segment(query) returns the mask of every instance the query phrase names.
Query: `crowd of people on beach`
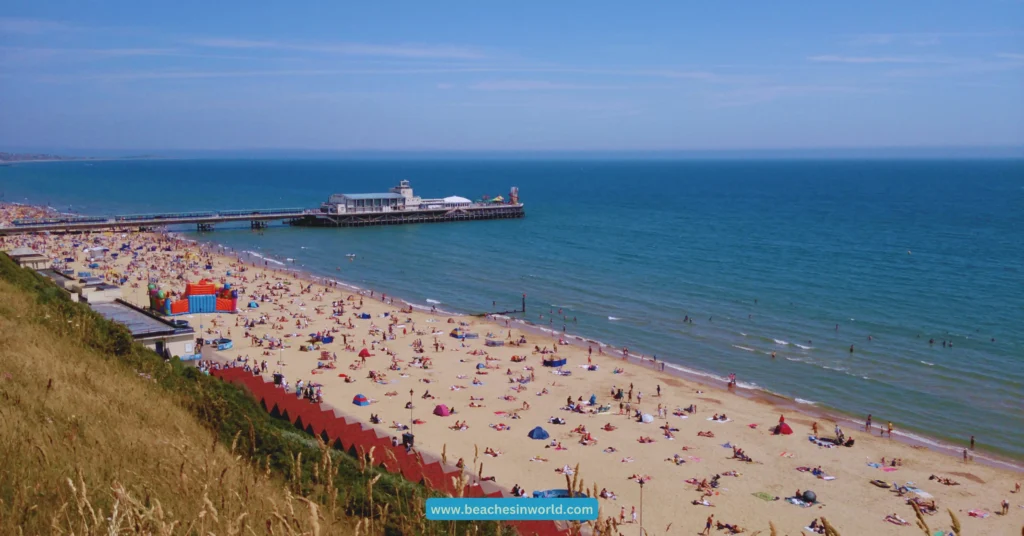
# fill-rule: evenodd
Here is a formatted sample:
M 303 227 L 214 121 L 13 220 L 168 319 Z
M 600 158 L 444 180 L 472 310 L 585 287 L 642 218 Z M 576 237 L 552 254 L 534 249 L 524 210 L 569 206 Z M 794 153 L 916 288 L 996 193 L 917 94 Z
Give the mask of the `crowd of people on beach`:
M 552 459 L 557 468 L 546 468 L 546 475 L 573 476 L 576 470 L 572 455 L 581 449 L 608 457 L 603 465 L 580 466 L 589 483 L 604 477 L 610 465 L 637 464 L 626 480 L 638 484 L 650 484 L 662 494 L 678 494 L 682 482 L 692 494 L 688 507 L 722 510 L 725 504 L 742 505 L 742 499 L 726 491 L 722 481 L 743 482 L 744 473 L 766 463 L 782 466 L 797 447 L 785 446 L 781 455 L 767 454 L 757 426 L 732 423 L 749 415 L 708 396 L 702 388 L 688 388 L 674 379 L 641 376 L 625 360 L 634 355 L 626 348 L 606 355 L 602 344 L 569 350 L 565 334 L 546 344 L 537 333 L 468 318 L 415 312 L 410 308 L 395 309 L 393 296 L 306 278 L 258 258 L 246 258 L 216 246 L 202 245 L 168 234 L 94 233 L 87 235 L 32 235 L 3 238 L 3 248 L 25 245 L 54 258 L 58 269 L 79 268 L 87 261 L 100 265 L 96 274 L 127 289 L 126 299 L 137 301 L 151 281 L 176 290 L 203 276 L 231 282 L 239 291 L 243 303 L 256 302 L 257 308 L 242 307 L 235 316 L 208 315 L 197 328 L 200 359 L 193 364 L 204 373 L 234 366 L 267 378 L 281 389 L 311 403 L 347 404 L 358 389 L 365 391 L 368 406 L 349 409 L 373 425 L 407 433 L 442 428 L 434 443 L 419 447 L 439 452 L 443 444 L 466 454 L 463 438 L 483 430 L 497 434 L 495 447 L 485 446 L 481 453 L 502 467 L 501 472 L 531 478 L 533 487 L 555 484 L 536 469 Z M 836 422 L 832 438 L 821 438 L 816 421 L 805 429 L 818 449 L 841 446 L 839 457 L 854 447 L 853 438 Z M 449 335 L 454 326 L 465 332 L 488 328 L 486 340 L 502 340 L 516 355 L 509 356 L 477 339 Z M 416 384 L 420 402 L 380 404 L 400 396 L 395 384 Z M 239 335 L 232 353 L 202 347 L 202 340 Z M 602 486 L 597 498 L 610 503 L 636 499 L 632 489 L 616 492 Z M 749 529 L 720 521 L 709 515 L 702 534 L 716 529 L 736 535 Z M 549 425 L 558 432 L 540 444 L 524 435 L 535 424 Z M 643 508 L 621 504 L 617 523 L 637 523 Z M 878 469 L 905 470 L 904 455 L 883 457 Z M 822 482 L 829 476 L 819 463 L 800 465 Z M 933 474 L 931 480 L 942 486 L 968 486 L 952 478 Z M 568 356 L 571 362 L 557 367 L 544 367 L 545 359 Z M 913 498 L 920 509 L 936 510 L 935 500 Z M 880 436 L 893 437 L 894 423 L 878 427 Z M 7 204 L 0 215 L 31 214 L 29 209 L 12 210 Z M 649 452 L 655 452 L 663 471 L 652 471 Z M 806 528 L 824 534 L 823 522 L 816 518 Z M 734 391 L 738 379 L 732 373 L 722 387 Z M 863 422 L 866 436 L 873 436 L 872 414 Z M 725 440 L 732 454 L 712 457 Z M 517 481 L 510 491 L 513 496 L 527 495 Z M 460 456 L 456 466 L 480 473 Z M 688 519 L 696 514 L 670 513 L 668 519 Z M 497 477 L 474 474 L 475 481 L 492 481 Z M 505 461 L 529 449 L 535 449 L 505 466 Z M 895 524 L 904 519 L 894 513 L 884 519 Z M 519 464 L 531 466 L 528 471 L 504 469 Z M 804 489 L 791 496 L 804 504 Z M 700 415 L 702 427 L 687 421 Z M 324 344 L 325 337 L 338 337 L 338 342 Z M 1001 511 L 1009 513 L 1009 502 L 1003 501 Z M 515 421 L 531 424 L 526 430 Z

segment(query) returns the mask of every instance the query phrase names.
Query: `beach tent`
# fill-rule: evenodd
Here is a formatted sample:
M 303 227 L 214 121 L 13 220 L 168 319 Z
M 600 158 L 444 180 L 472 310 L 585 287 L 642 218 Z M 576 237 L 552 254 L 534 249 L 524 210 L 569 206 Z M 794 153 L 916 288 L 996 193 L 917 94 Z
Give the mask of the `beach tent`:
M 816 494 L 812 491 L 808 490 L 803 492 L 802 496 L 800 498 L 805 502 L 813 504 L 816 503 Z
M 248 305 L 249 308 L 258 308 L 259 306 L 257 302 L 255 301 L 250 301 Z
M 550 437 L 548 432 L 539 426 L 531 430 L 528 435 L 531 439 L 538 440 L 544 440 Z
M 566 365 L 568 359 L 564 358 L 558 359 L 553 358 L 551 359 L 544 359 L 542 362 L 543 366 L 548 367 L 560 367 Z
M 487 366 L 483 363 L 478 363 L 476 366 L 477 369 L 485 369 L 486 367 Z
M 365 396 L 361 394 L 357 394 L 353 399 L 353 404 L 360 406 L 369 406 L 369 400 Z
M 449 408 L 443 404 L 438 404 L 434 409 L 433 414 L 439 416 L 446 417 L 450 415 Z
M 373 356 L 374 355 L 370 353 L 367 348 L 363 348 L 359 353 L 358 356 L 362 358 Z
M 370 319 L 371 317 L 372 316 L 368 313 L 360 313 L 362 314 L 358 315 L 358 318 L 363 319 Z
M 781 434 L 784 435 L 791 435 L 793 432 L 792 428 L 785 422 L 781 422 L 775 429 L 774 434 L 777 435 Z
M 589 400 L 589 405 L 596 405 L 596 400 L 597 402 L 596 395 L 594 394 L 592 394 Z
M 654 420 L 652 415 L 646 413 L 642 415 L 641 419 L 643 423 L 650 423 Z

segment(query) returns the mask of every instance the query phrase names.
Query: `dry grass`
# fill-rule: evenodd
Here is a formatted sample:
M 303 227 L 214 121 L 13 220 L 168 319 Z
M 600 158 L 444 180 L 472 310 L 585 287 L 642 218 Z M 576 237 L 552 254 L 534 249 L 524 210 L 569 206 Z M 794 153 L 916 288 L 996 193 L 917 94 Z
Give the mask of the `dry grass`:
M 252 464 L 234 450 L 221 444 L 215 434 L 200 424 L 167 390 L 76 342 L 74 330 L 90 328 L 72 323 L 61 333 L 53 327 L 49 309 L 5 281 L 0 281 L 0 460 L 0 534 L 12 534 L 325 534 L 352 533 L 352 526 L 332 503 L 321 505 L 294 494 L 285 481 Z M 316 490 L 320 496 L 336 496 L 331 478 L 324 478 Z

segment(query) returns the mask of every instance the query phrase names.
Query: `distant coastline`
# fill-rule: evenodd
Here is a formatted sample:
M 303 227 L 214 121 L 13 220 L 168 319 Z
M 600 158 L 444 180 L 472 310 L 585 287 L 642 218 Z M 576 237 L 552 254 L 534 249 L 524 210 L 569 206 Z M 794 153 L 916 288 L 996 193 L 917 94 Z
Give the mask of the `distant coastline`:
M 162 157 L 150 154 L 115 157 L 92 157 L 70 156 L 40 153 L 28 153 L 0 152 L 0 165 L 32 163 L 59 162 L 78 162 L 83 161 L 87 162 L 102 161 L 127 160 L 138 160 L 161 159 Z

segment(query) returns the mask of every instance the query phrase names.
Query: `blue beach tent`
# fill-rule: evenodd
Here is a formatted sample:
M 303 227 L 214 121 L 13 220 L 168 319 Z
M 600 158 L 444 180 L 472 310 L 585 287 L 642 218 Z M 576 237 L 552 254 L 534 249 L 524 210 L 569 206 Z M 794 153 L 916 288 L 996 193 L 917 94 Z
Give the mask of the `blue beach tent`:
M 544 440 L 550 437 L 548 432 L 539 426 L 531 430 L 528 435 L 531 439 L 538 440 Z
M 367 398 L 362 394 L 357 394 L 353 399 L 353 404 L 360 406 L 367 406 L 370 404 Z

